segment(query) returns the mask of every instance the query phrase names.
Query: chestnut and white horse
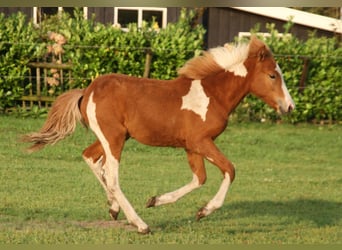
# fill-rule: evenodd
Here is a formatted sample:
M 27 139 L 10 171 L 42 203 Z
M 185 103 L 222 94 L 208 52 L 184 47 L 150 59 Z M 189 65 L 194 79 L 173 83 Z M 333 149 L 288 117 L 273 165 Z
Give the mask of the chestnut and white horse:
M 197 219 L 207 216 L 222 206 L 228 190 L 235 177 L 234 166 L 215 145 L 214 141 L 226 128 L 229 115 L 245 96 L 250 93 L 260 98 L 280 114 L 289 113 L 295 106 L 285 84 L 282 73 L 269 48 L 259 39 L 252 37 L 249 43 L 241 43 L 236 46 L 227 46 L 211 49 L 188 61 L 179 71 L 179 77 L 172 80 L 156 80 L 117 74 L 109 74 L 98 77 L 85 90 L 72 90 L 59 96 L 54 103 L 43 126 L 39 132 L 26 135 L 23 140 L 33 143 L 30 150 L 35 151 L 49 144 L 53 144 L 74 132 L 77 122 L 80 121 L 95 133 L 97 140 L 83 152 L 83 157 L 96 176 L 106 192 L 110 206 L 109 213 L 115 220 L 121 208 L 130 224 L 135 225 L 140 233 L 149 233 L 149 227 L 138 215 L 119 187 L 119 166 L 122 149 L 126 140 L 132 138 L 146 145 L 181 147 L 185 149 L 193 177 L 189 183 L 174 191 L 150 198 L 147 203 L 147 208 L 174 202 L 205 183 L 206 175 L 204 159 L 218 167 L 222 171 L 223 179 L 216 195 L 203 207 L 197 213 Z

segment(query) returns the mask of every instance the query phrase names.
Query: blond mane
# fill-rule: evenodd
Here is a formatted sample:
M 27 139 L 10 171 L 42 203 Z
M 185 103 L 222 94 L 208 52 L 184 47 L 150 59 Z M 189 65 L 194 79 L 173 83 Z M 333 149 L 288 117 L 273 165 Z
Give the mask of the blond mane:
M 234 46 L 227 44 L 225 46 L 221 47 L 214 48 L 207 51 L 202 52 L 202 54 L 191 59 L 182 67 L 178 70 L 178 75 L 187 77 L 187 78 L 200 80 L 210 75 L 215 74 L 221 71 L 226 70 L 224 71 L 238 72 L 239 69 L 239 65 L 242 65 L 245 60 L 248 56 L 249 48 L 249 44 L 242 43 Z

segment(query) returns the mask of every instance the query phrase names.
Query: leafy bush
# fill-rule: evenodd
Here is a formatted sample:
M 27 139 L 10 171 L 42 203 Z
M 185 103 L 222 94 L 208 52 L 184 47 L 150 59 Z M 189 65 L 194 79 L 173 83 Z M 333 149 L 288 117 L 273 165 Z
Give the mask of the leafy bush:
M 161 30 L 158 35 L 151 39 L 151 46 L 153 54 L 153 61 L 151 69 L 151 77 L 161 79 L 171 79 L 177 76 L 177 71 L 186 61 L 194 56 L 199 54 L 202 48 L 203 44 L 205 31 L 202 26 L 191 27 L 191 22 L 195 12 L 191 11 L 188 13 L 183 10 L 177 23 L 168 24 L 166 28 Z
M 7 77 L 6 79 L 0 78 L 0 109 L 15 106 L 16 101 L 24 94 L 26 85 L 35 87 L 35 81 L 30 83 L 22 78 L 28 77 L 29 69 L 27 65 L 30 61 L 55 61 L 59 63 L 69 63 L 73 65 L 71 75 L 66 71 L 63 77 L 73 79 L 69 83 L 69 88 L 83 88 L 89 85 L 91 80 L 102 74 L 114 72 L 138 76 L 143 76 L 147 50 L 152 52 L 152 62 L 150 72 L 150 77 L 161 79 L 169 79 L 176 76 L 176 69 L 187 60 L 194 56 L 196 52 L 202 49 L 205 31 L 201 25 L 190 27 L 196 12 L 183 9 L 178 22 L 174 23 L 169 23 L 165 29 L 157 29 L 154 23 L 144 23 L 143 28 L 138 28 L 136 24 L 130 24 L 128 32 L 124 32 L 120 28 L 95 22 L 93 18 L 89 20 L 85 20 L 81 11 L 76 9 L 73 19 L 66 13 L 48 17 L 37 28 L 30 22 L 26 22 L 25 17 L 22 13 L 17 13 L 8 18 L 0 15 L 0 51 L 1 55 L 0 60 L 0 74 Z M 50 77 L 51 83 L 50 89 L 44 89 L 43 94 L 55 96 L 66 90 Z M 62 53 L 62 58 L 55 54 L 51 48 L 56 45 Z M 51 34 L 63 37 L 63 43 L 59 43 L 56 39 L 51 38 Z
M 22 82 L 24 78 L 25 84 L 29 84 L 27 77 L 29 69 L 27 65 L 30 61 L 34 60 L 38 55 L 42 45 L 37 44 L 38 36 L 34 29 L 33 24 L 26 22 L 26 17 L 22 13 L 14 14 L 7 18 L 5 17 L 3 13 L 0 13 L 0 90 L 0 110 L 5 108 L 12 107 L 15 100 L 22 96 L 24 89 Z
M 194 53 L 202 48 L 204 35 L 205 31 L 202 26 L 191 27 L 191 22 L 195 15 L 194 11 L 188 11 L 184 8 L 177 23 L 169 23 L 165 29 L 159 29 L 154 27 L 154 23 L 143 23 L 143 27 L 138 28 L 136 23 L 128 25 L 128 32 L 123 31 L 118 27 L 96 23 L 93 19 L 89 20 L 85 20 L 81 12 L 76 10 L 74 14 L 75 18 L 71 18 L 65 13 L 61 16 L 52 17 L 42 24 L 42 33 L 45 34 L 52 31 L 63 34 L 67 40 L 67 44 L 63 46 L 65 51 L 63 55 L 63 60 L 72 62 L 73 66 L 73 70 L 72 75 L 74 79 L 73 87 L 86 87 L 90 82 L 90 80 L 101 74 L 114 72 L 137 76 L 143 76 L 147 50 L 150 50 L 152 54 L 152 63 L 150 71 L 150 77 L 160 79 L 169 79 L 176 76 L 176 69 L 182 65 L 187 60 L 194 56 Z

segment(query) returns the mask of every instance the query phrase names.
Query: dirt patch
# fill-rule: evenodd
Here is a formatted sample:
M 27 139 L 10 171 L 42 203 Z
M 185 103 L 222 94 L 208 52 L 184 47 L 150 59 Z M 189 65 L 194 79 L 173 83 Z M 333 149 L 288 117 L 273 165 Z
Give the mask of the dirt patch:
M 110 228 L 121 228 L 130 231 L 136 231 L 137 229 L 135 226 L 128 224 L 126 220 L 108 221 L 101 220 L 99 221 L 81 222 L 75 222 L 72 224 L 85 228 L 99 228 L 103 229 Z

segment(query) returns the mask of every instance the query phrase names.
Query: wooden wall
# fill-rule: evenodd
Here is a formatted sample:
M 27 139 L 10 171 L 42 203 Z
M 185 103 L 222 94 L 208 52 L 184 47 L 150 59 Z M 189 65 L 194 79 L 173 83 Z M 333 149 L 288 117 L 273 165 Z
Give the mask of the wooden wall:
M 274 23 L 276 28 L 281 32 L 285 31 L 284 30 L 283 25 L 287 22 L 279 20 L 242 11 L 225 7 L 226 8 L 211 7 L 213 8 L 208 8 L 203 19 L 203 24 L 207 30 L 207 47 L 214 47 L 225 44 L 223 43 L 234 41 L 234 37 L 238 36 L 239 32 L 249 32 L 251 28 L 254 28 L 257 23 L 260 23 L 260 32 L 267 32 L 267 29 L 265 27 L 266 23 Z M 308 36 L 308 31 L 312 31 L 315 29 L 297 24 L 295 24 L 290 32 L 301 39 L 305 40 Z M 332 32 L 321 30 L 317 30 L 317 35 L 322 36 L 326 36 L 330 37 L 334 35 Z

